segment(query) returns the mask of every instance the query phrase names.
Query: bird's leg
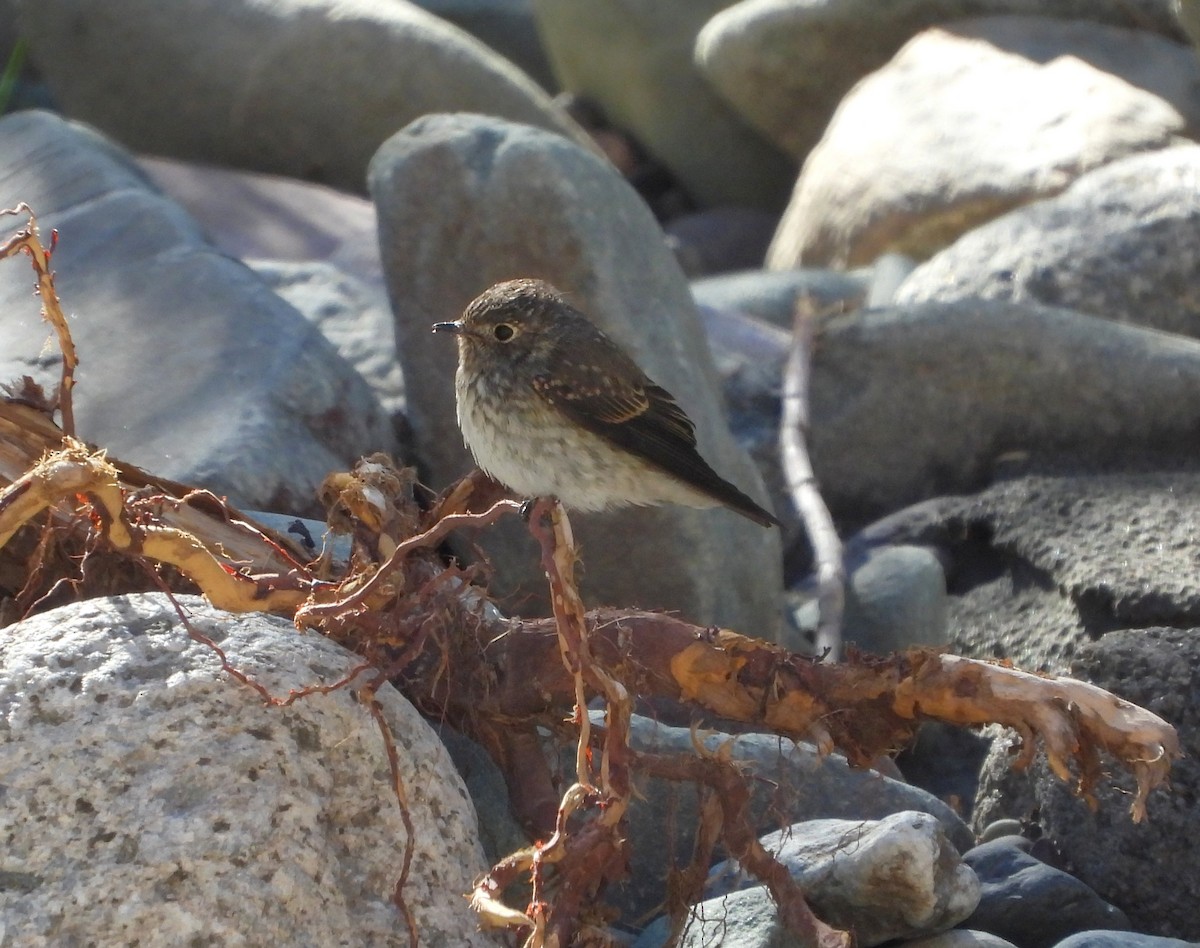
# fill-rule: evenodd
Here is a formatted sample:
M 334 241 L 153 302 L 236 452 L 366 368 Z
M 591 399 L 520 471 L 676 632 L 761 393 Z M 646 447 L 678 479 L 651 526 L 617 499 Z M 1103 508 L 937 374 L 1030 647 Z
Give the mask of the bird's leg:
M 519 514 L 521 518 L 525 523 L 529 524 L 533 518 L 535 510 L 544 516 L 548 510 L 558 502 L 556 498 L 552 497 L 531 497 L 524 500 L 519 507 Z

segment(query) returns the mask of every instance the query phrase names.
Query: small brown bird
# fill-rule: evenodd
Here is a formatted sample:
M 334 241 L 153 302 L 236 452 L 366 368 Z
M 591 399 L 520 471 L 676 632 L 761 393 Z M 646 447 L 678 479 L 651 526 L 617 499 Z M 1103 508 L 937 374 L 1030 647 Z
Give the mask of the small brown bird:
M 436 323 L 432 330 L 456 334 L 459 359 L 456 375 L 457 418 L 466 443 L 480 468 L 518 494 L 530 497 L 555 496 L 571 509 L 593 511 L 628 505 L 678 504 L 695 507 L 727 506 L 763 526 L 778 525 L 777 519 L 720 476 L 698 453 L 693 423 L 666 390 L 651 381 L 625 353 L 547 283 L 526 278 L 495 285 L 470 303 L 459 321 Z

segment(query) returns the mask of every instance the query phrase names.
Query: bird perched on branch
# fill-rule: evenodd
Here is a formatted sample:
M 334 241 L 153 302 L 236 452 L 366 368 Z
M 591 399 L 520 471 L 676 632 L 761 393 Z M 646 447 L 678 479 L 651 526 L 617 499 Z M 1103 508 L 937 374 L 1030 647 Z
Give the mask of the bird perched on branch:
M 630 357 L 546 282 L 524 279 L 497 284 L 470 303 L 459 321 L 435 323 L 432 330 L 456 335 L 459 359 L 455 382 L 458 424 L 479 468 L 515 492 L 530 497 L 555 496 L 571 509 L 588 512 L 629 505 L 677 504 L 694 507 L 726 506 L 764 526 L 778 525 L 776 518 L 715 472 L 697 451 L 694 425 L 670 394 L 647 377 Z

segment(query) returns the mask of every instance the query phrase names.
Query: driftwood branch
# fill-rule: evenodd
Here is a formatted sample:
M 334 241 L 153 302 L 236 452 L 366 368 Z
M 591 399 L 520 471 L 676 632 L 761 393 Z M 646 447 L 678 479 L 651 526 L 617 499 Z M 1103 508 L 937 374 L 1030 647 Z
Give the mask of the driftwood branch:
M 996 722 L 1013 727 L 1025 737 L 1024 752 L 1015 765 L 1023 767 L 1041 742 L 1060 776 L 1067 779 L 1071 762 L 1079 769 L 1077 790 L 1086 797 L 1102 776 L 1095 764 L 1100 751 L 1111 755 L 1134 774 L 1138 787 L 1130 809 L 1135 821 L 1144 817 L 1147 794 L 1164 781 L 1180 747 L 1174 728 L 1155 715 L 1076 679 L 1026 674 L 1005 665 L 944 655 L 933 649 L 917 648 L 886 658 L 860 657 L 838 664 L 820 662 L 729 631 L 705 629 L 662 614 L 599 609 L 587 615 L 593 656 L 634 694 L 686 702 L 716 718 L 751 725 L 799 740 L 811 740 L 824 752 L 839 750 L 853 763 L 865 766 L 878 756 L 907 746 L 921 721 L 934 720 L 965 726 Z M 485 648 L 485 660 L 492 669 L 521 668 L 519 681 L 492 688 L 457 679 L 426 697 L 457 719 L 471 709 L 512 722 L 538 720 L 574 703 L 573 681 L 561 670 L 547 621 L 514 622 Z

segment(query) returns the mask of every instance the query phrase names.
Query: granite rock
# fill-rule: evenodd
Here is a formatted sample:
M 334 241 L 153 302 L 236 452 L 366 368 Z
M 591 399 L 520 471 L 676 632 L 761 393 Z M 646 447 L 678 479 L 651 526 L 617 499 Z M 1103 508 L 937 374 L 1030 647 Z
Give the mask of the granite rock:
M 275 708 L 224 672 L 216 652 L 191 635 L 169 599 L 157 594 L 93 600 L 64 607 L 8 627 L 0 641 L 0 772 L 3 776 L 0 912 L 10 944 L 138 944 L 156 948 L 190 943 L 407 945 L 407 925 L 392 901 L 406 836 L 378 725 L 346 687 Z M 441 743 L 412 707 L 387 684 L 376 693 L 396 745 L 416 847 L 403 896 L 424 944 L 491 945 L 462 896 L 483 866 L 474 811 Z M 278 617 L 223 614 L 196 597 L 179 598 L 192 627 L 222 647 L 230 662 L 276 695 L 341 679 L 362 660 L 319 635 L 299 636 L 290 621 Z

